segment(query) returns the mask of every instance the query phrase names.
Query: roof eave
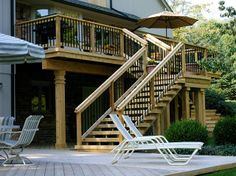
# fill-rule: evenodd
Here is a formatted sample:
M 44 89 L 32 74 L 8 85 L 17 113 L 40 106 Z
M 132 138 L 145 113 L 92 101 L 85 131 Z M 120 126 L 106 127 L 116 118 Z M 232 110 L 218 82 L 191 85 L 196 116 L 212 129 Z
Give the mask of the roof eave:
M 87 6 L 79 5 L 81 4 L 76 4 L 68 2 L 61 0 L 50 0 L 53 1 L 61 3 L 72 6 L 72 5 L 77 7 L 80 8 L 81 8 L 92 11 L 99 13 L 103 13 L 102 14 L 111 16 L 122 19 L 133 22 L 137 22 L 138 20 L 139 19 L 135 19 L 124 16 L 114 14 L 107 12 L 97 9 L 91 8 Z

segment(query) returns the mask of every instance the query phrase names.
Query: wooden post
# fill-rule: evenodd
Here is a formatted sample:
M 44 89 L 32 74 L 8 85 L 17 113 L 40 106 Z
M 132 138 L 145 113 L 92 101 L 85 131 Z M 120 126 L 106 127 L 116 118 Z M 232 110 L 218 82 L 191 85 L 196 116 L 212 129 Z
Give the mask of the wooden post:
M 148 47 L 146 44 L 145 49 L 143 56 L 143 67 L 144 73 L 146 76 L 147 72 L 147 65 L 148 51 Z
M 82 134 L 82 124 L 81 117 L 81 113 L 80 112 L 76 114 L 76 125 L 77 139 L 77 146 L 80 146 L 82 143 L 82 136 L 81 138 Z
M 120 56 L 123 57 L 124 49 L 124 35 L 122 31 L 121 30 L 120 37 Z
M 198 61 L 198 52 L 195 48 L 194 55 L 196 64 Z
M 159 114 L 157 115 L 156 124 L 156 132 L 157 134 L 155 135 L 160 135 L 161 133 L 161 114 Z
M 90 40 L 91 44 L 90 42 L 91 47 L 90 45 L 91 49 L 91 52 L 94 53 L 95 53 L 96 49 L 95 41 L 96 43 L 95 38 L 95 25 L 93 24 L 91 25 L 90 36 Z
M 168 127 L 169 129 L 170 123 L 170 106 L 169 102 L 166 106 L 166 107 L 164 111 L 164 116 L 165 120 L 164 129 L 165 131 Z
M 118 111 L 117 113 L 122 124 L 124 124 L 124 121 L 122 117 L 123 113 L 123 110 Z M 118 138 L 120 144 L 123 140 L 123 136 L 119 131 L 119 135 Z
M 114 91 L 114 82 L 112 82 L 110 87 L 109 88 L 109 100 L 110 106 L 112 109 L 113 112 L 114 110 L 114 102 L 115 104 L 114 100 L 115 102 Z
M 190 106 L 189 102 L 190 100 L 189 96 L 190 88 L 186 87 L 187 88 L 184 88 L 182 92 L 183 96 L 182 97 L 182 117 L 183 119 L 187 119 L 190 118 Z
M 206 49 L 204 49 L 204 58 L 207 59 L 208 54 L 208 50 Z M 206 77 L 207 76 L 207 72 L 204 68 L 203 73 Z
M 65 148 L 66 146 L 66 130 L 65 111 L 65 71 L 54 71 L 55 79 L 55 91 L 56 117 L 56 142 L 55 147 L 58 148 Z
M 60 16 L 56 16 L 55 20 L 56 18 L 56 27 L 55 25 L 56 29 L 56 45 L 55 43 L 56 47 L 57 48 L 61 48 L 61 17 Z
M 196 120 L 198 120 L 201 124 L 205 125 L 205 93 L 204 89 L 197 89 L 195 93 L 195 116 Z
M 154 82 L 154 78 L 152 78 L 150 82 L 150 87 L 149 85 L 150 89 L 149 92 L 150 90 L 150 102 L 153 110 L 153 108 L 154 108 L 156 103 L 154 102 L 156 102 L 155 99 L 155 93 L 154 86 L 155 86 Z
M 185 45 L 183 45 L 182 50 L 182 67 L 183 75 L 185 75 L 186 71 L 186 58 L 185 53 L 186 55 Z
M 179 120 L 179 107 L 178 94 L 174 99 L 174 115 L 175 121 Z

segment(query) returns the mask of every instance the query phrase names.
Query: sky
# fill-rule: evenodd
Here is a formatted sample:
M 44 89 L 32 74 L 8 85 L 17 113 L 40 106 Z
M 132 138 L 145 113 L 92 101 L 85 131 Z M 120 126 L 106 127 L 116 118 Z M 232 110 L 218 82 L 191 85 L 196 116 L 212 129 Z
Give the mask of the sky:
M 210 5 L 209 4 L 210 13 L 205 13 L 204 15 L 206 18 L 213 19 L 211 18 L 216 19 L 220 19 L 220 11 L 218 9 L 219 6 L 218 3 L 220 0 L 188 0 L 193 4 L 204 4 L 209 3 Z M 225 3 L 226 7 L 230 6 L 234 6 L 232 7 L 236 8 L 236 0 L 225 0 Z

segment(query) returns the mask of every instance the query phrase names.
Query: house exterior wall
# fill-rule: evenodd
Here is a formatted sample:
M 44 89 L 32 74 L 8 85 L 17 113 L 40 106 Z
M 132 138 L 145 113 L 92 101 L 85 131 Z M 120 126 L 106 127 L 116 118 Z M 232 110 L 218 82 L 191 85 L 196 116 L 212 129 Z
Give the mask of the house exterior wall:
M 167 7 L 163 4 L 161 0 L 150 0 L 146 1 L 142 0 L 112 0 L 112 8 L 116 9 L 117 10 L 133 14 L 141 18 L 147 17 L 147 16 L 167 10 Z M 166 30 L 164 29 L 148 29 L 140 28 L 141 31 L 144 31 L 150 33 L 166 36 Z M 168 30 L 168 35 L 169 37 L 172 36 L 172 30 Z
M 105 7 L 108 7 L 109 5 L 109 0 L 80 0 L 82 1 L 93 4 Z
M 0 65 L 0 116 L 10 116 L 11 114 L 11 65 Z M 1 0 L 0 3 L 0 33 L 2 33 L 10 35 L 11 31 L 11 10 L 10 12 L 11 6 L 11 1 L 9 0 Z

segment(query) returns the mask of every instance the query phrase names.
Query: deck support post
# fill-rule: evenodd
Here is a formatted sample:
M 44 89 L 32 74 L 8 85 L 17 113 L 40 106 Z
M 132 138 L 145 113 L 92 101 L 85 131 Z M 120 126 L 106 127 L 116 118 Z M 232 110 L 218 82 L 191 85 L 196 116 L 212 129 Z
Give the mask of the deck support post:
M 195 119 L 199 121 L 201 124 L 205 125 L 205 90 L 203 89 L 197 89 L 195 92 L 195 97 L 194 95 L 195 101 L 194 100 L 195 107 Z
M 169 102 L 166 106 L 165 110 L 164 111 L 164 130 L 167 130 L 165 129 L 169 128 L 170 124 L 170 104 Z
M 178 95 L 176 95 L 176 97 L 174 99 L 174 121 L 180 120 L 179 119 L 179 104 Z
M 190 99 L 189 97 L 190 89 L 191 88 L 187 87 L 183 89 L 182 94 L 182 119 L 189 119 L 190 117 L 190 103 L 189 105 Z
M 65 71 L 58 70 L 60 71 L 54 71 L 55 79 L 55 98 L 56 116 L 56 142 L 55 147 L 58 148 L 64 148 L 67 146 L 66 143 L 66 130 L 65 111 Z

